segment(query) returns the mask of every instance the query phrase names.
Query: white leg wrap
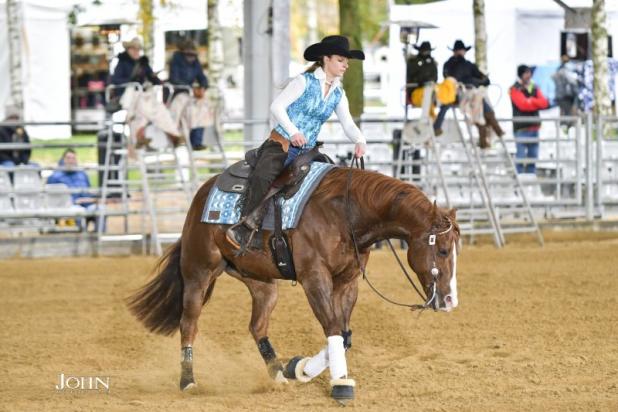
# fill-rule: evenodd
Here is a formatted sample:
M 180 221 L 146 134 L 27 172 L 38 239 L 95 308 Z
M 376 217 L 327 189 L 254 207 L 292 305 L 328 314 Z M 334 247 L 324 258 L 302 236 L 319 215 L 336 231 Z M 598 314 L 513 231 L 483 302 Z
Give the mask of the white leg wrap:
M 299 382 L 306 383 L 310 381 L 313 377 L 309 376 L 304 373 L 304 369 L 306 364 L 310 359 L 311 358 L 304 358 L 297 363 L 295 369 L 295 374 L 296 378 Z
M 312 378 L 314 378 L 319 375 L 329 366 L 328 359 L 328 349 L 329 348 L 325 347 L 317 354 L 308 360 L 303 369 L 304 374 Z
M 343 343 L 343 337 L 339 335 L 328 337 L 328 355 L 331 378 L 332 380 L 339 379 L 343 377 L 347 377 L 347 365 L 345 355 L 345 349 Z

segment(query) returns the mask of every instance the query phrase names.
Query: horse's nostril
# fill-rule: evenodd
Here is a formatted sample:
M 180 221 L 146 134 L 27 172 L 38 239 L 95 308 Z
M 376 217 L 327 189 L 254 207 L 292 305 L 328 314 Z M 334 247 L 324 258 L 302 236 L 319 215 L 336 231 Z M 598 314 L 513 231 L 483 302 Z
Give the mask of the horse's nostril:
M 452 304 L 452 297 L 449 295 L 450 296 L 446 296 L 445 299 L 445 303 L 450 304 Z

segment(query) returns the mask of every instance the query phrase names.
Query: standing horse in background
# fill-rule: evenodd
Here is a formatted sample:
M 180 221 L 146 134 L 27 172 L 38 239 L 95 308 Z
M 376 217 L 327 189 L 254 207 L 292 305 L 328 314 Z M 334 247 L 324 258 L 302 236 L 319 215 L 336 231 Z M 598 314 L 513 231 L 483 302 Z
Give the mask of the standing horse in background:
M 322 326 L 326 338 L 325 347 L 312 357 L 295 357 L 284 366 L 278 358 L 268 338 L 269 319 L 277 300 L 277 280 L 282 278 L 268 250 L 251 250 L 239 256 L 226 240 L 225 233 L 227 226 L 201 223 L 200 218 L 215 178 L 210 179 L 198 191 L 189 210 L 180 240 L 167 251 L 160 261 L 154 278 L 128 300 L 129 309 L 152 332 L 171 336 L 179 327 L 181 334 L 181 370 L 180 389 L 185 390 L 195 385 L 193 374 L 193 344 L 202 307 L 211 296 L 217 277 L 225 272 L 244 283 L 252 296 L 252 314 L 249 327 L 272 378 L 280 382 L 292 378 L 306 383 L 329 367 L 331 377 L 332 397 L 340 401 L 353 398 L 355 382 L 348 377 L 345 349 L 350 346 L 350 318 L 357 299 L 359 276 L 368 259 L 371 245 L 378 241 L 392 238 L 405 240 L 409 246 L 407 254 L 408 263 L 417 275 L 435 310 L 449 311 L 457 306 L 456 258 L 459 233 L 454 210 L 447 211 L 436 206 L 416 187 L 376 172 L 339 168 L 327 174 L 309 200 L 297 228 L 288 232 L 298 281 L 302 286 L 314 314 Z

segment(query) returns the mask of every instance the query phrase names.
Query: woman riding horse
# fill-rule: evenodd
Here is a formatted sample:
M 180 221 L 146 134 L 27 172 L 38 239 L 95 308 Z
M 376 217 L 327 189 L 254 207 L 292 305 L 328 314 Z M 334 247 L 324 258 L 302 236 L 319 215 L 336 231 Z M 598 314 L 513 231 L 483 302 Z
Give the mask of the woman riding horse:
M 416 273 L 428 298 L 424 306 L 447 312 L 457 307 L 456 249 L 460 234 L 454 210 L 448 211 L 437 207 L 416 187 L 380 173 L 352 168 L 334 168 L 321 181 L 307 203 L 297 227 L 288 231 L 298 283 L 303 289 L 313 312 L 324 332 L 325 344 L 313 357 L 294 357 L 284 365 L 278 357 L 268 337 L 269 320 L 277 301 L 278 282 L 282 277 L 269 250 L 250 250 L 240 255 L 226 237 L 227 225 L 201 223 L 203 210 L 216 179 L 212 178 L 199 189 L 188 212 L 181 237 L 166 253 L 155 270 L 156 276 L 129 299 L 129 306 L 134 315 L 152 332 L 170 335 L 180 329 L 181 365 L 180 390 L 188 390 L 196 385 L 193 372 L 193 346 L 198 330 L 198 320 L 204 306 L 211 297 L 217 278 L 224 272 L 245 284 L 252 296 L 252 311 L 249 329 L 272 378 L 282 383 L 291 378 L 306 383 L 328 369 L 330 373 L 331 396 L 338 401 L 353 399 L 355 383 L 348 375 L 346 351 L 351 341 L 350 319 L 358 296 L 358 284 L 362 268 L 366 266 L 371 246 L 376 242 L 393 238 L 405 240 L 409 246 L 407 256 L 408 264 Z M 304 89 L 297 94 L 307 96 L 290 105 L 286 116 L 299 120 L 299 133 L 284 123 L 276 128 L 298 146 L 286 146 L 287 139 L 270 140 L 263 145 L 262 160 L 278 154 L 278 171 L 286 158 L 295 156 L 303 144 L 313 145 L 320 126 L 334 109 L 342 119 L 349 115 L 343 93 L 334 77 L 331 85 L 326 84 L 330 75 L 344 73 L 347 57 L 362 57 L 362 52 L 348 51 L 346 39 L 336 36 L 306 50 L 306 57 L 323 62 L 325 66 L 296 80 Z M 357 139 L 356 156 L 364 153 L 364 140 L 357 128 L 349 125 L 346 132 Z M 301 107 L 309 114 L 299 113 Z M 330 57 L 318 58 L 332 52 Z M 312 98 L 316 106 L 308 103 Z
M 325 37 L 321 42 L 309 46 L 304 53 L 304 59 L 316 62 L 302 74 L 292 79 L 271 105 L 271 112 L 278 123 L 268 138 L 260 147 L 256 166 L 249 179 L 247 192 L 244 197 L 240 222 L 229 228 L 225 236 L 237 250 L 247 243 L 250 233 L 259 230 L 266 208 L 260 206 L 271 185 L 285 167 L 289 164 L 301 153 L 314 147 L 322 124 L 335 112 L 341 123 L 347 137 L 355 143 L 355 157 L 362 157 L 366 149 L 366 142 L 361 132 L 352 119 L 347 98 L 341 84 L 341 78 L 347 69 L 349 58 L 364 60 L 364 53 L 359 50 L 350 50 L 348 39 L 343 36 L 334 35 Z

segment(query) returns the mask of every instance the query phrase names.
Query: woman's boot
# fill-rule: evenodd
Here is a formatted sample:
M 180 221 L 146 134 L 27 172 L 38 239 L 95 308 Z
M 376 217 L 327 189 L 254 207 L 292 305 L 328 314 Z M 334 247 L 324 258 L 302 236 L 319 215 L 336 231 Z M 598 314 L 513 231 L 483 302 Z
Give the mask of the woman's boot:
M 479 134 L 479 147 L 482 149 L 486 149 L 491 147 L 491 145 L 489 135 L 489 131 L 486 125 L 482 125 L 476 124 Z
M 495 112 L 491 111 L 485 111 L 484 113 L 484 117 L 488 126 L 492 128 L 492 129 L 498 137 L 500 137 L 504 135 L 504 131 L 503 131 L 495 117 Z
M 260 229 L 264 218 L 268 210 L 267 205 L 261 204 L 256 209 L 246 217 L 240 219 L 239 223 L 236 224 L 227 229 L 226 233 L 226 237 L 229 243 L 236 249 L 240 249 L 241 253 L 250 247 L 254 236 Z

